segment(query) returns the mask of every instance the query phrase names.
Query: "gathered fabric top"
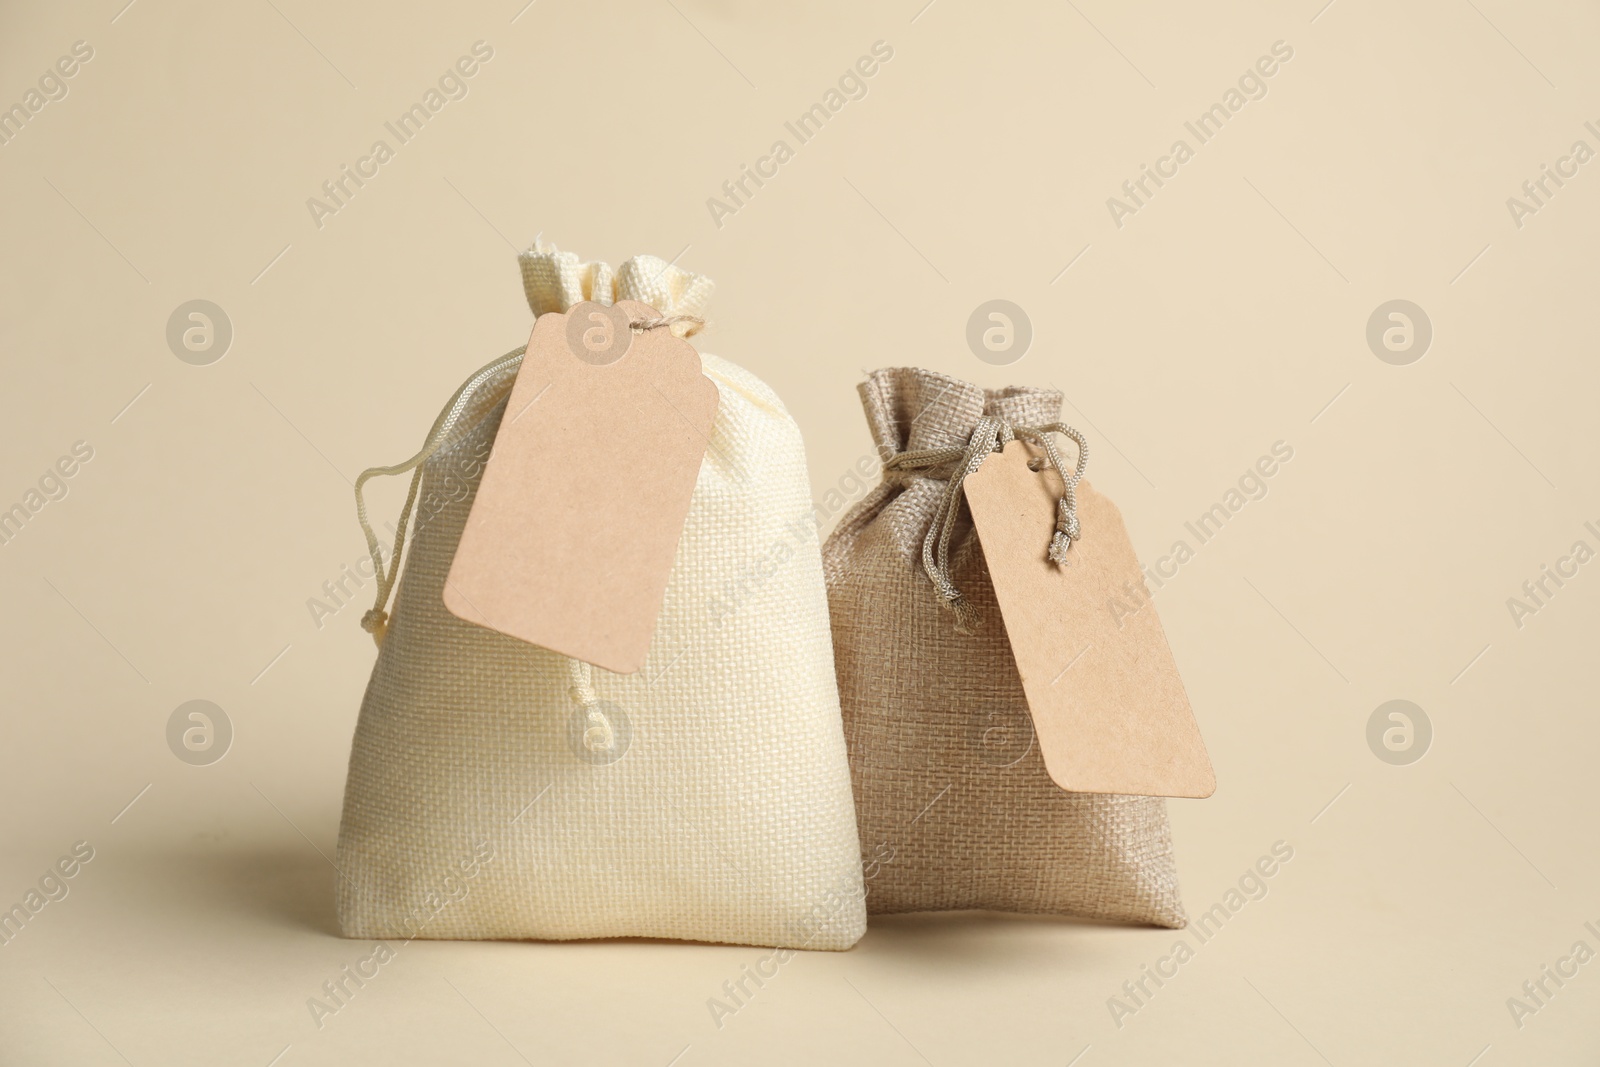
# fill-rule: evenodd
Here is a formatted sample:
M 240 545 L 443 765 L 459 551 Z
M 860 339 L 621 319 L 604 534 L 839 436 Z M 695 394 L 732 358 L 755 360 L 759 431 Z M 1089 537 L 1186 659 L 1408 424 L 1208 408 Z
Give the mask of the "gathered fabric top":
M 921 368 L 899 367 L 870 371 L 858 389 L 873 440 L 883 458 L 899 453 L 967 445 L 981 418 L 990 416 L 1018 426 L 1039 426 L 1056 422 L 1061 418 L 1062 394 L 1054 389 L 1022 386 L 988 389 L 942 373 Z
M 617 269 L 602 261 L 582 262 L 575 253 L 560 251 L 555 245 L 536 239 L 534 246 L 518 255 L 527 300 L 536 317 L 549 312 L 564 312 L 582 300 L 611 305 L 620 300 L 635 300 L 649 305 L 659 312 L 676 335 L 684 338 L 698 332 L 715 285 L 712 280 L 651 255 L 637 255 L 623 262 Z

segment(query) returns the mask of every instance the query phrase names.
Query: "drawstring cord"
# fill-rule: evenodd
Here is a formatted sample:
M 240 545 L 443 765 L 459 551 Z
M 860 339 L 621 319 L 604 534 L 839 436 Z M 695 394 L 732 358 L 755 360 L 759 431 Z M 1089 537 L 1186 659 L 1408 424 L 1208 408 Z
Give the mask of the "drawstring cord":
M 362 615 L 361 626 L 373 635 L 376 644 L 381 646 L 385 636 L 388 618 L 386 606 L 398 576 L 410 518 L 419 488 L 423 463 L 446 443 L 458 425 L 476 391 L 482 384 L 521 362 L 527 348 L 523 346 L 493 361 L 473 374 L 457 389 L 432 426 L 423 446 L 416 454 L 400 464 L 368 468 L 358 478 L 354 486 L 357 512 L 379 582 L 374 607 Z M 388 569 L 383 566 L 379 542 L 368 518 L 363 491 L 366 482 L 376 476 L 396 476 L 410 471 L 414 472 L 398 526 Z M 691 315 L 670 315 L 630 321 L 630 329 L 641 332 L 666 327 L 685 326 L 684 336 L 691 336 L 706 326 L 706 319 Z
M 480 386 L 521 363 L 526 351 L 526 345 L 503 356 L 476 371 L 456 390 L 433 424 L 419 452 L 398 465 L 367 468 L 354 484 L 357 512 L 378 580 L 374 606 L 361 617 L 361 625 L 381 648 L 386 635 L 388 618 L 386 607 L 398 577 L 411 516 L 415 506 L 425 462 L 452 439 Z M 413 473 L 398 525 L 388 568 L 383 565 L 381 547 L 368 517 L 363 488 L 372 477 L 400 475 L 409 472 Z M 616 731 L 606 714 L 594 686 L 594 668 L 589 664 L 569 657 L 570 696 L 586 716 L 581 742 L 590 753 L 608 753 L 616 744 Z M 631 321 L 628 328 L 636 332 L 684 326 L 681 336 L 690 336 L 707 325 L 705 319 L 690 315 L 670 315 Z
M 1038 426 L 1015 426 L 993 415 L 979 418 L 967 445 L 898 453 L 884 463 L 885 470 L 927 470 L 952 466 L 945 490 L 923 544 L 923 565 L 943 604 L 955 614 L 957 631 L 971 634 L 979 625 L 978 613 L 954 586 L 949 570 L 949 544 L 962 501 L 962 482 L 979 468 L 990 453 L 1003 450 L 1005 445 L 1018 438 L 1037 444 L 1044 451 L 1047 463 L 1061 474 L 1064 494 L 1058 499 L 1056 528 L 1047 551 L 1048 560 L 1065 566 L 1072 541 L 1080 540 L 1081 532 L 1076 511 L 1075 487 L 1085 472 L 1089 450 L 1083 434 L 1065 423 L 1056 422 Z M 1065 467 L 1052 435 L 1058 433 L 1073 440 L 1078 448 L 1077 463 L 1071 472 Z
M 706 327 L 707 321 L 699 316 L 682 314 L 678 315 L 662 316 L 653 319 L 632 320 L 629 324 L 631 331 L 638 332 L 683 324 L 685 328 L 680 336 L 686 338 L 695 334 Z
M 388 616 L 385 608 L 398 576 L 407 533 L 422 474 L 422 465 L 447 442 L 462 418 L 474 393 L 482 384 L 521 362 L 526 348 L 519 348 L 476 371 L 455 393 L 434 422 L 420 451 L 398 465 L 369 468 L 358 477 L 355 488 L 357 511 L 379 581 L 374 607 L 362 615 L 361 624 L 381 647 L 386 633 Z M 412 479 L 399 522 L 388 569 L 383 568 L 380 546 L 366 511 L 363 488 L 371 477 L 403 474 L 412 471 Z M 601 707 L 593 682 L 593 668 L 587 663 L 573 659 L 568 661 L 572 699 L 585 711 L 588 723 L 582 734 L 582 744 L 592 752 L 608 751 L 615 742 L 615 731 Z M 669 320 L 629 324 L 636 328 L 650 329 L 672 324 Z
M 378 582 L 374 607 L 366 612 L 360 620 L 362 628 L 372 634 L 376 644 L 381 647 L 385 636 L 388 617 L 386 606 L 399 574 L 402 554 L 422 475 L 422 464 L 445 444 L 460 422 L 476 390 L 485 382 L 520 363 L 525 352 L 525 345 L 499 358 L 477 371 L 459 387 L 436 419 L 421 449 L 412 457 L 397 465 L 368 468 L 360 475 L 355 484 L 355 496 L 358 518 L 366 538 Z M 369 520 L 364 499 L 363 486 L 372 477 L 401 475 L 409 471 L 414 472 L 397 528 L 388 568 L 384 567 L 379 542 Z
M 594 684 L 594 669 L 591 664 L 577 659 L 569 659 L 570 696 L 583 712 L 587 723 L 581 734 L 581 743 L 589 753 L 610 752 L 616 741 L 615 729 L 602 708 Z M 686 325 L 681 336 L 687 338 L 705 327 L 707 321 L 697 315 L 672 315 L 630 321 L 629 328 L 636 333 L 665 327 L 669 328 L 682 324 Z
M 604 752 L 610 750 L 615 742 L 615 732 L 609 719 L 599 705 L 599 699 L 593 684 L 593 667 L 588 663 L 574 659 L 569 659 L 570 696 L 587 717 L 587 725 L 582 732 L 582 743 L 588 752 Z

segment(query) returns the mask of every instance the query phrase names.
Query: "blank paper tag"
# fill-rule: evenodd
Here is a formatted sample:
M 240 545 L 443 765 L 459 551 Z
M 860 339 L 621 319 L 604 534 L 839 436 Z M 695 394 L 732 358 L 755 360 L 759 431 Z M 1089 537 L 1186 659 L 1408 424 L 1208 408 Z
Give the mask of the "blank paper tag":
M 1075 488 L 1081 539 L 1072 544 L 1065 567 L 1047 560 L 1062 484 L 1058 471 L 1030 471 L 1031 450 L 1020 439 L 991 455 L 963 484 L 1025 691 L 1045 765 L 1053 781 L 1068 791 L 1204 798 L 1215 791 L 1215 776 L 1154 605 L 1115 617 L 1110 605 L 1143 586 L 1143 575 L 1119 510 L 1083 480 Z
M 620 674 L 635 672 L 644 663 L 713 423 L 718 396 L 693 347 L 663 327 L 632 333 L 629 322 L 659 319 L 657 311 L 640 302 L 622 301 L 611 307 L 584 301 L 564 313 L 541 314 L 537 320 L 448 576 L 442 599 L 453 615 Z

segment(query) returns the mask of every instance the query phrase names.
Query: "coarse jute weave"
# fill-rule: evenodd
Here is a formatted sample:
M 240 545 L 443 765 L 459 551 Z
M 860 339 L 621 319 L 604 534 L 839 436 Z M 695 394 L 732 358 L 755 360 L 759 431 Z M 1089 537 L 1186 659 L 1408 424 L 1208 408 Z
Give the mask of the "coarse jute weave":
M 847 949 L 866 929 L 859 848 L 831 652 L 825 592 L 801 436 L 776 395 L 753 375 L 712 355 L 702 355 L 703 370 L 719 389 L 718 408 L 646 665 L 633 676 L 594 670 L 593 687 L 608 715 L 618 758 L 589 751 L 567 658 L 454 617 L 442 603 L 442 589 L 517 369 L 514 361 L 463 396 L 462 430 L 425 461 L 410 551 L 355 731 L 337 855 L 339 920 L 347 937 L 554 938 L 640 936 L 817 949 Z M 520 257 L 525 286 L 534 314 L 564 310 L 580 300 L 640 299 L 666 316 L 702 314 L 710 282 L 650 256 L 630 260 L 617 270 L 541 245 Z M 628 440 L 614 450 L 620 459 L 641 442 Z
M 869 913 L 970 909 L 1053 914 L 1177 927 L 1184 924 L 1163 798 L 1065 793 L 1050 779 L 1034 739 L 1029 712 L 978 539 L 966 511 L 952 541 L 952 579 L 977 610 L 981 624 L 974 634 L 960 634 L 923 568 L 922 546 L 947 483 L 941 478 L 919 471 L 892 473 L 844 517 L 823 548 L 840 691 L 867 873 Z M 882 454 L 966 445 L 979 417 L 990 414 L 1018 425 L 1043 425 L 1060 419 L 1061 393 L 1021 386 L 991 391 L 932 371 L 898 368 L 874 371 L 859 388 L 872 436 Z

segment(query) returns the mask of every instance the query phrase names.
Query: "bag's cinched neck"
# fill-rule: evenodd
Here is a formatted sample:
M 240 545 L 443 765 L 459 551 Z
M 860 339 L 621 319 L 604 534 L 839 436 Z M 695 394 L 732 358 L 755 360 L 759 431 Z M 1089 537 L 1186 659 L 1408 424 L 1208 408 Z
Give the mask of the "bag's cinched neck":
M 1059 566 L 1067 564 L 1071 544 L 1080 538 L 1075 489 L 1089 461 L 1087 442 L 1080 432 L 1060 421 L 1041 426 L 1019 426 L 987 414 L 979 418 L 967 444 L 898 453 L 884 460 L 885 471 L 906 470 L 929 472 L 947 478 L 945 490 L 923 545 L 923 565 L 943 604 L 954 612 L 958 631 L 971 633 L 979 623 L 975 611 L 953 584 L 949 566 L 949 545 L 963 498 L 964 479 L 976 472 L 990 453 L 1001 451 L 1015 438 L 1037 444 L 1045 454 L 1045 462 L 1058 471 L 1063 483 L 1063 495 L 1058 499 L 1056 528 L 1047 550 L 1047 558 Z M 1079 449 L 1074 469 L 1067 469 L 1052 437 L 1058 433 L 1073 440 Z
M 533 247 L 518 255 L 527 300 L 535 316 L 551 312 L 564 312 L 584 300 L 610 306 L 620 300 L 635 300 L 654 307 L 678 337 L 689 337 L 703 327 L 705 310 L 715 287 L 712 280 L 654 256 L 640 255 L 627 260 L 615 270 L 606 262 L 582 262 L 575 253 L 561 251 L 553 245 L 537 239 Z
M 976 471 L 990 453 L 1019 437 L 1044 451 L 1044 462 L 1059 471 L 1064 489 L 1057 503 L 1057 526 L 1046 551 L 1048 560 L 1065 566 L 1072 542 L 1080 537 L 1075 490 L 1088 462 L 1088 446 L 1082 434 L 1059 420 L 1062 396 L 1057 390 L 1014 386 L 992 391 L 938 372 L 915 368 L 890 368 L 871 372 L 859 388 L 866 416 L 886 472 L 911 472 L 947 483 L 922 546 L 923 566 L 943 605 L 954 612 L 959 632 L 974 631 L 979 621 L 973 608 L 955 586 L 950 574 L 950 545 L 962 504 L 964 479 Z M 1078 447 L 1077 461 L 1070 469 L 1063 461 L 1054 441 L 1055 433 L 1071 438 Z
M 949 375 L 920 368 L 897 367 L 873 370 L 857 388 L 874 442 L 882 457 L 902 452 L 967 445 L 980 419 L 988 415 L 1016 425 L 1037 426 L 1060 421 L 1063 396 L 1058 390 L 1024 386 L 988 389 Z
M 629 323 L 635 331 L 668 328 L 680 338 L 691 336 L 706 325 L 703 313 L 715 286 L 711 280 L 653 256 L 642 255 L 626 260 L 616 272 L 604 262 L 582 263 L 575 254 L 560 252 L 555 246 L 536 239 L 534 247 L 518 255 L 528 303 L 536 316 L 553 311 L 563 312 L 586 299 L 609 306 L 627 298 L 655 307 L 659 317 Z M 481 388 L 492 381 L 507 382 L 509 373 L 519 366 L 526 347 L 520 347 L 478 370 L 461 385 L 438 416 L 420 450 L 401 464 L 366 469 L 355 483 L 357 513 L 378 579 L 374 607 L 362 615 L 361 624 L 381 647 L 388 623 L 387 604 L 399 576 L 406 537 L 420 484 L 423 464 L 457 435 Z M 376 476 L 400 475 L 409 472 L 413 473 L 387 568 L 383 564 L 380 545 L 367 515 L 363 490 L 367 481 Z

